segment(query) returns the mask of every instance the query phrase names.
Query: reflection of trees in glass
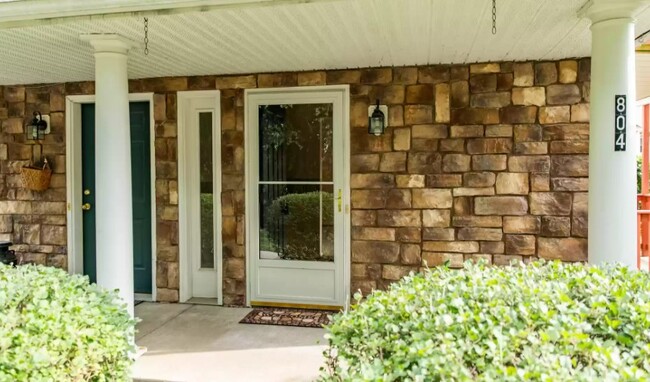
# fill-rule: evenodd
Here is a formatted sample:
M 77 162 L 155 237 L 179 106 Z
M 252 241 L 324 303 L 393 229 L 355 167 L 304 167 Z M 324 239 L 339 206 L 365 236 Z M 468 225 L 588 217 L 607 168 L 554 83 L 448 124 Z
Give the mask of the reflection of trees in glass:
M 333 112 L 331 104 L 316 104 L 298 105 L 287 104 L 283 105 L 264 105 L 260 106 L 260 126 L 263 137 L 262 142 L 262 148 L 266 151 L 270 149 L 277 150 L 294 145 L 300 149 L 304 147 L 304 142 L 308 141 L 310 137 L 317 137 L 317 141 L 321 141 L 323 153 L 327 153 L 331 151 L 332 121 L 332 114 Z M 296 126 L 293 118 L 287 118 L 291 110 L 296 110 L 296 114 L 302 114 L 308 111 L 310 112 L 307 118 L 306 125 L 302 126 Z M 305 132 L 309 136 L 302 136 Z

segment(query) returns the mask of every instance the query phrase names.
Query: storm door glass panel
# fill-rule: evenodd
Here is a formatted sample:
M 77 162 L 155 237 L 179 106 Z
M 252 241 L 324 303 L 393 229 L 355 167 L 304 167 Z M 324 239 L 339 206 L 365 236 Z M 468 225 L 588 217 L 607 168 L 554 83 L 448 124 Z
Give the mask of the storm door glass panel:
M 263 105 L 259 107 L 259 239 L 260 259 L 271 259 L 333 262 L 334 235 L 333 224 L 335 203 L 333 180 L 333 104 L 291 104 L 287 105 Z
M 200 235 L 201 245 L 200 268 L 214 268 L 215 261 L 214 244 L 214 224 L 213 203 L 214 199 L 213 188 L 213 133 L 213 117 L 212 112 L 201 112 L 198 114 L 199 122 L 199 164 L 200 168 L 199 172 L 200 192 Z

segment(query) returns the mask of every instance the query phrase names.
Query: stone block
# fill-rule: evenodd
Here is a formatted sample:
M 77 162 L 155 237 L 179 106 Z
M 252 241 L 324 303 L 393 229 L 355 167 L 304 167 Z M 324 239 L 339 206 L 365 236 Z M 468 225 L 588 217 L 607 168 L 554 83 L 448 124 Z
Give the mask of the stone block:
M 424 228 L 422 232 L 422 240 L 427 241 L 454 241 L 455 231 L 453 228 Z
M 408 175 L 396 175 L 396 184 L 398 188 L 425 188 L 425 176 L 417 174 L 410 174 Z
M 489 93 L 481 93 L 472 95 L 470 101 L 470 106 L 473 108 L 499 108 L 507 106 L 511 104 L 511 96 L 510 92 L 491 92 Z
M 493 228 L 502 227 L 502 216 L 454 216 L 452 222 L 454 227 L 468 227 L 489 228 Z
M 479 243 L 475 241 L 425 241 L 422 245 L 422 250 L 429 252 L 442 252 L 465 253 L 477 253 L 479 250 Z
M 378 225 L 388 227 L 419 227 L 422 225 L 421 214 L 419 210 L 377 210 Z
M 463 175 L 463 185 L 466 187 L 490 187 L 494 185 L 496 177 L 494 173 L 490 172 L 468 172 Z
M 461 108 L 469 106 L 470 97 L 469 88 L 469 83 L 466 81 L 456 81 L 451 83 L 450 104 L 452 108 Z
M 352 240 L 379 241 L 388 241 L 395 242 L 395 228 L 371 227 L 353 227 L 351 232 Z
M 383 97 L 381 97 L 381 101 L 385 104 L 391 105 L 396 104 L 403 104 L 405 99 L 405 90 L 404 86 L 400 85 L 390 85 L 385 87 L 383 93 Z
M 374 172 L 379 170 L 380 154 L 358 154 L 356 155 L 352 155 L 350 159 L 351 173 L 368 172 Z
M 505 253 L 509 255 L 534 255 L 536 251 L 536 237 L 533 235 L 505 235 Z
M 408 156 L 407 165 L 409 173 L 421 174 L 440 173 L 442 169 L 442 158 L 439 153 L 431 152 L 411 152 Z
M 502 153 L 506 154 L 511 152 L 513 144 L 512 140 L 508 138 L 477 138 L 468 140 L 467 145 L 467 152 L 470 154 L 497 154 Z
M 433 107 L 429 105 L 405 105 L 404 109 L 405 125 L 425 124 L 429 124 L 433 122 Z
M 454 216 L 465 216 L 472 215 L 473 209 L 473 198 L 467 197 L 454 197 L 453 204 L 453 210 Z
M 531 214 L 536 215 L 567 216 L 571 214 L 572 201 L 571 194 L 564 192 L 534 192 L 529 194 L 530 202 L 530 206 Z
M 412 128 L 412 137 L 415 139 L 432 139 L 447 138 L 449 133 L 447 125 L 435 125 L 427 124 L 425 125 L 414 125 Z
M 513 88 L 514 78 L 513 73 L 500 73 L 498 74 L 497 75 L 497 91 L 511 91 Z
M 519 142 L 521 143 L 516 143 L 513 152 L 516 154 L 539 155 L 543 155 L 548 153 L 548 142 Z
M 574 193 L 573 197 L 572 216 L 572 229 L 571 234 L 574 236 L 583 237 L 587 237 L 588 231 L 588 193 Z
M 382 268 L 382 278 L 386 280 L 396 281 L 406 276 L 412 272 L 417 272 L 417 268 L 413 267 L 406 266 L 388 265 L 384 265 Z
M 429 84 L 420 84 L 418 85 L 411 85 L 406 87 L 406 95 L 405 99 L 407 104 L 431 104 L 434 99 L 434 90 L 433 85 Z
M 400 247 L 399 243 L 391 242 L 356 241 L 352 241 L 352 259 L 353 263 L 375 263 L 384 264 L 395 263 L 399 258 Z
M 500 64 L 498 63 L 481 63 L 477 64 L 471 64 L 470 67 L 470 74 L 474 74 L 495 73 L 499 73 L 501 69 Z
M 439 266 L 446 265 L 450 268 L 458 268 L 458 269 L 463 267 L 464 259 L 463 254 L 459 253 L 445 253 L 427 252 L 423 252 L 423 265 L 427 267 L 434 267 Z
M 543 138 L 543 130 L 541 125 L 535 124 L 526 124 L 522 125 L 514 125 L 514 138 L 515 142 L 530 142 L 541 141 Z
M 496 74 L 482 74 L 478 75 L 472 75 L 469 82 L 470 86 L 470 90 L 472 94 L 494 92 L 497 90 L 497 78 Z
M 264 73 L 258 75 L 258 85 L 260 88 L 281 87 L 286 87 L 297 86 L 298 83 L 297 78 L 297 73 L 293 72 L 294 73 Z
M 588 191 L 588 178 L 552 178 L 551 180 L 552 190 L 555 191 Z
M 458 229 L 458 240 L 470 240 L 493 241 L 501 241 L 503 237 L 503 233 L 501 228 L 485 228 L 466 227 Z
M 378 209 L 385 208 L 387 203 L 388 195 L 388 190 L 382 189 L 377 189 L 373 190 L 351 190 L 351 200 L 352 208 L 359 209 Z
M 351 224 L 353 227 L 358 226 L 375 226 L 377 220 L 376 215 L 376 211 L 368 210 L 351 210 Z
M 543 136 L 544 140 L 589 140 L 589 124 L 560 124 L 562 125 L 543 126 Z
M 528 211 L 528 202 L 525 197 L 517 196 L 489 196 L 485 197 L 476 197 L 474 203 L 474 211 L 476 215 L 525 215 Z
M 480 109 L 474 108 L 461 108 L 452 110 L 451 123 L 459 125 L 471 125 L 494 124 L 498 124 L 500 120 L 498 109 L 490 109 L 484 108 Z
M 503 219 L 503 229 L 504 233 L 508 233 L 523 234 L 527 233 L 530 234 L 537 234 L 540 232 L 541 222 L 540 217 L 536 216 L 505 216 Z
M 401 227 L 396 229 L 397 241 L 404 243 L 420 243 L 422 235 L 421 228 L 417 227 Z
M 465 139 L 440 139 L 439 152 L 459 152 L 461 153 L 465 151 Z
M 336 71 L 328 71 L 326 74 L 327 84 L 356 84 L 360 82 L 361 76 L 361 72 L 358 70 L 338 70 Z
M 554 154 L 588 154 L 589 150 L 589 141 L 550 141 L 550 152 Z
M 590 120 L 590 105 L 587 103 L 582 103 L 580 104 L 576 104 L 571 106 L 571 122 L 583 122 L 588 123 Z
M 551 166 L 550 162 L 550 157 L 545 155 L 537 155 L 533 156 L 510 156 L 508 159 L 508 167 L 511 172 L 523 172 L 546 173 L 550 172 Z
M 450 73 L 450 69 L 448 66 L 440 65 L 431 66 L 421 67 L 418 68 L 418 82 L 422 84 L 434 84 L 441 83 L 449 81 Z
M 559 260 L 571 262 L 582 262 L 587 261 L 587 239 L 573 238 L 550 238 L 538 237 L 538 257 L 548 260 Z
M 451 219 L 451 214 L 450 210 L 441 210 L 431 209 L 429 210 L 423 210 L 422 213 L 423 216 L 422 221 L 424 227 L 449 227 Z
M 326 72 L 322 71 L 312 71 L 310 72 L 304 72 L 298 73 L 297 81 L 299 86 L 316 86 L 325 85 L 327 81 L 326 80 Z
M 394 187 L 395 184 L 394 175 L 388 174 L 352 174 L 350 184 L 352 189 L 367 188 L 389 188 Z
M 513 125 L 490 125 L 485 127 L 485 137 L 513 137 Z
M 563 60 L 565 61 L 560 61 L 559 66 L 559 82 L 565 84 L 571 83 L 575 83 L 577 79 L 578 66 L 578 62 L 574 60 Z
M 535 106 L 509 106 L 500 109 L 500 119 L 501 123 L 508 124 L 518 124 L 535 123 L 537 119 L 537 114 L 538 108 Z
M 67 241 L 67 231 L 65 226 L 42 225 L 41 228 L 40 239 L 40 243 L 44 244 L 57 245 L 66 245 Z
M 527 195 L 529 191 L 529 178 L 528 173 L 508 173 L 504 172 L 498 174 L 496 180 L 496 193 L 499 194 L 523 195 Z
M 507 161 L 508 157 L 505 155 L 472 155 L 472 170 L 477 171 L 501 171 L 507 169 Z
M 413 208 L 418 208 L 443 209 L 452 207 L 452 195 L 451 190 L 445 189 L 412 189 L 412 198 Z
M 454 125 L 450 127 L 450 138 L 461 138 L 480 137 L 484 137 L 484 127 L 481 125 Z
M 539 119 L 540 123 L 545 124 L 549 124 L 566 123 L 570 122 L 570 106 L 551 106 L 547 107 L 541 107 L 539 110 Z
M 523 88 L 514 88 L 512 91 L 512 102 L 514 105 L 535 106 L 544 106 L 546 103 L 546 92 L 544 87 L 527 87 Z
M 443 158 L 442 167 L 443 172 L 465 172 L 470 170 L 470 166 L 471 156 L 464 154 L 445 154 Z
M 393 83 L 396 84 L 409 85 L 417 83 L 418 75 L 418 69 L 415 67 L 397 67 L 393 69 Z
M 382 172 L 401 172 L 406 171 L 406 164 L 407 156 L 406 152 L 392 152 L 390 153 L 385 153 L 381 154 L 381 159 L 379 169 Z
M 571 235 L 571 217 L 543 216 L 542 216 L 541 233 L 542 236 L 551 237 L 567 237 Z
M 493 265 L 500 266 L 509 266 L 515 264 L 520 264 L 523 260 L 524 257 L 520 255 L 512 255 L 494 254 L 493 257 Z
M 411 208 L 411 193 L 409 190 L 399 189 L 392 189 L 388 191 L 388 195 L 386 201 L 386 208 L 393 209 Z
M 450 85 L 446 83 L 443 83 L 435 85 L 435 123 L 446 123 L 450 122 Z
M 549 85 L 557 82 L 557 70 L 555 62 L 548 62 L 544 63 L 535 63 L 535 85 Z
M 400 252 L 400 263 L 408 265 L 417 265 L 421 264 L 421 249 L 419 244 L 402 244 Z
M 2 132 L 5 134 L 20 134 L 24 133 L 23 123 L 24 123 L 23 118 L 10 118 L 2 121 Z
M 547 100 L 546 100 L 549 105 L 571 105 L 576 104 L 580 102 L 582 98 L 580 93 L 580 89 L 577 85 L 573 84 L 569 84 L 565 85 L 552 85 L 548 86 L 546 91 L 547 95 Z
M 551 158 L 551 175 L 555 177 L 587 177 L 589 168 L 588 165 L 588 155 L 553 155 Z
M 240 89 L 257 88 L 257 77 L 254 75 L 245 75 L 243 76 L 230 76 L 218 77 L 215 79 L 215 83 L 216 89 Z
M 453 197 L 468 196 L 480 196 L 495 195 L 494 187 L 484 187 L 480 188 L 474 187 L 462 187 L 458 188 L 453 188 Z
M 535 74 L 533 68 L 533 63 L 516 63 L 513 65 L 514 75 L 514 86 L 521 87 L 530 86 L 534 85 L 534 78 Z
M 450 80 L 453 81 L 467 80 L 469 76 L 469 69 L 467 66 L 463 65 L 459 65 L 455 66 L 450 67 Z
M 436 174 L 434 175 L 428 175 L 427 177 L 426 186 L 432 188 L 439 188 L 458 187 L 462 185 L 462 174 Z
M 389 127 L 403 126 L 404 124 L 403 105 L 389 105 L 388 124 Z

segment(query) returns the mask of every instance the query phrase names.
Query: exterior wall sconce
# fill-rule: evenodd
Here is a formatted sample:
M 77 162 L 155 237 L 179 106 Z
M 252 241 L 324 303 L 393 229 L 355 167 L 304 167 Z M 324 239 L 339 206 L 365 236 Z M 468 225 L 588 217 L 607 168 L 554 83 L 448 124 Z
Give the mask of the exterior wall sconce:
M 368 133 L 375 136 L 380 136 L 384 133 L 386 126 L 386 121 L 388 114 L 388 109 L 386 105 L 380 105 L 378 98 L 375 106 L 370 106 L 368 110 L 369 117 L 368 128 Z
M 44 135 L 50 133 L 49 120 L 49 116 L 44 116 L 38 111 L 33 112 L 33 118 L 30 122 L 26 127 L 25 131 L 27 140 L 32 140 L 37 141 L 42 140 Z

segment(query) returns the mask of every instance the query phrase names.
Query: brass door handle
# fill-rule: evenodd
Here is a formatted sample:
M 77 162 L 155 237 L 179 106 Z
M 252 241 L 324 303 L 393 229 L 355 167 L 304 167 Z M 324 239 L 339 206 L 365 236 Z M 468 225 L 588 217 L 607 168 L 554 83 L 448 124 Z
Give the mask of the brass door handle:
M 81 206 L 82 210 L 87 211 L 91 209 L 91 204 L 89 203 L 85 203 Z

